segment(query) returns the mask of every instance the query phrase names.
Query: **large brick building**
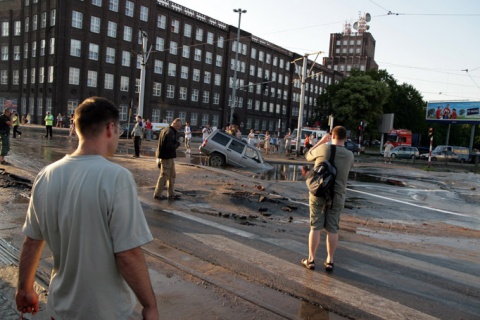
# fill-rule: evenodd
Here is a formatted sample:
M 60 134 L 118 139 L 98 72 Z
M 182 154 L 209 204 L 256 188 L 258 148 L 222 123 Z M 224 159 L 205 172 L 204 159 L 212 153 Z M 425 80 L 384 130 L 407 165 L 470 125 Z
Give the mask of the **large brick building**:
M 139 95 L 142 41 L 142 31 L 148 36 L 148 47 L 153 47 L 146 63 L 144 117 L 155 122 L 170 121 L 177 116 L 197 129 L 209 123 L 222 128 L 230 121 L 234 68 L 237 68 L 237 100 L 232 121 L 245 132 L 251 129 L 276 131 L 280 120 L 281 131 L 296 127 L 300 104 L 300 84 L 295 65 L 291 64 L 299 55 L 241 30 L 237 65 L 235 59 L 237 28 L 170 1 L 162 0 L 75 0 L 65 1 L 43 0 L 0 0 L 0 108 L 7 99 L 12 100 L 22 114 L 31 113 L 34 123 L 41 123 L 47 111 L 70 115 L 85 97 L 96 95 L 111 99 L 120 109 L 122 123 L 128 120 L 131 106 L 136 114 Z M 306 80 L 305 90 L 304 117 L 306 123 L 313 112 L 316 98 L 330 84 L 341 79 L 342 75 L 335 71 L 309 61 L 313 73 L 320 73 Z

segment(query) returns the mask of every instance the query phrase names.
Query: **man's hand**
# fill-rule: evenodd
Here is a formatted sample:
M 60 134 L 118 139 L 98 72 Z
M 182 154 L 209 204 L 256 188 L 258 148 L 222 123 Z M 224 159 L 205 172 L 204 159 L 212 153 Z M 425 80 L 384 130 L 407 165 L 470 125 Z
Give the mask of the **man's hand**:
M 17 306 L 17 310 L 21 312 L 22 313 L 32 313 L 34 316 L 38 311 L 38 296 L 36 292 L 32 289 L 27 291 L 25 290 L 17 290 L 15 297 L 16 304 Z

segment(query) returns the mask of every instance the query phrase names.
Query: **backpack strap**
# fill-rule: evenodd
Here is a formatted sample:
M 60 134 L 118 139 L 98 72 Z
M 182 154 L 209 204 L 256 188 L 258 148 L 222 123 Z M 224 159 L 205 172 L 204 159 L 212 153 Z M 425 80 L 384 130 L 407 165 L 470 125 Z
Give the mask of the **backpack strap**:
M 332 166 L 335 166 L 334 162 L 336 151 L 336 146 L 334 145 L 330 145 L 330 154 L 329 161 Z M 333 183 L 330 189 L 330 192 L 331 204 L 330 208 L 333 208 L 334 190 L 334 183 Z

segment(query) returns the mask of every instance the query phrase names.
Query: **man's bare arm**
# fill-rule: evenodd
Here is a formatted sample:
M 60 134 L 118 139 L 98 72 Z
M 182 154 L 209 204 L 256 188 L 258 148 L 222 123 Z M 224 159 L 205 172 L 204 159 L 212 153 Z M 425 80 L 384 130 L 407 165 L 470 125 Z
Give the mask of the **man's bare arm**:
M 159 318 L 155 296 L 150 280 L 148 272 L 148 268 L 145 261 L 144 255 L 140 247 L 132 249 L 115 254 L 116 262 L 119 269 L 124 278 L 135 294 L 144 308 L 142 312 L 144 319 L 148 320 L 153 319 L 157 320 Z
M 36 314 L 38 311 L 38 296 L 34 290 L 33 286 L 34 284 L 36 272 L 41 255 L 45 242 L 44 240 L 36 240 L 26 236 L 22 248 L 19 264 L 19 270 L 18 283 L 16 295 L 16 302 L 18 310 L 24 313 L 31 313 Z

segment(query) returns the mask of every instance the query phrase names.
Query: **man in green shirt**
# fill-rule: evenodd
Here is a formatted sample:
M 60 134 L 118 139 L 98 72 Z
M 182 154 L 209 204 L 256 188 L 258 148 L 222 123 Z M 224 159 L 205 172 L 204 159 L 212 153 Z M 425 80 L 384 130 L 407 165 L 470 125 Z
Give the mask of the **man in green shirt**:
M 13 138 L 16 138 L 17 133 L 20 137 L 22 133 L 18 130 L 20 123 L 20 118 L 17 112 L 15 111 L 14 110 L 13 119 Z

